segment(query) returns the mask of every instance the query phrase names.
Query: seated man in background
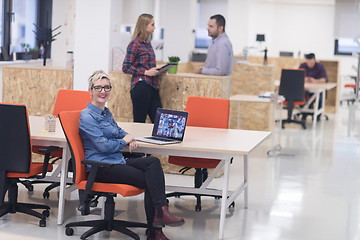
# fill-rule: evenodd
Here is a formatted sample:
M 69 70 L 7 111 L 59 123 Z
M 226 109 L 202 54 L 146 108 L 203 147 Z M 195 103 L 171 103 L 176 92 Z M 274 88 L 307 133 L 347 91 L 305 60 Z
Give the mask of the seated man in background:
M 308 53 L 310 54 L 305 54 L 305 62 L 300 64 L 299 68 L 304 69 L 305 71 L 305 83 L 324 83 L 328 82 L 328 77 L 325 69 L 323 65 L 323 64 L 320 63 L 316 61 L 315 54 L 313 53 Z M 311 93 L 305 89 L 306 90 L 305 94 L 305 98 L 306 100 L 310 98 L 313 94 L 314 93 Z M 322 106 L 322 92 L 319 97 L 320 97 L 319 102 L 319 108 L 323 107 Z M 310 108 L 312 108 L 313 104 L 314 103 L 311 103 Z M 320 116 L 318 116 L 318 121 L 320 118 Z
M 328 77 L 326 71 L 324 67 L 321 63 L 317 62 L 314 53 L 305 54 L 305 56 L 306 61 L 300 64 L 299 68 L 304 69 L 305 71 L 305 82 L 316 83 L 324 83 L 328 82 Z

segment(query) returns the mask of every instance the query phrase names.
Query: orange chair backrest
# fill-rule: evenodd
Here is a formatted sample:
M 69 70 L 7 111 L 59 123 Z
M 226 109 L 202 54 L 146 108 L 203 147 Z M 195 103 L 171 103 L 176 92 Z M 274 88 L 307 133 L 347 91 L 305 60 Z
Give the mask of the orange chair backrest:
M 55 102 L 54 106 L 53 113 L 54 116 L 58 116 L 59 113 L 63 111 L 72 111 L 81 110 L 87 107 L 87 103 L 91 103 L 91 97 L 89 92 L 87 91 L 82 91 L 66 89 L 59 89 L 58 92 Z
M 230 103 L 228 99 L 224 99 L 203 97 L 189 96 L 186 105 L 185 111 L 189 112 L 187 124 L 189 126 L 205 127 L 216 128 L 228 128 L 229 116 L 230 107 Z
M 82 181 L 87 179 L 86 168 L 85 170 L 85 165 L 81 163 L 85 158 L 84 147 L 81 138 L 79 134 L 79 123 L 80 115 L 81 111 L 64 111 L 59 114 L 59 118 L 69 146 L 73 161 L 75 162 L 75 183 L 77 184 Z

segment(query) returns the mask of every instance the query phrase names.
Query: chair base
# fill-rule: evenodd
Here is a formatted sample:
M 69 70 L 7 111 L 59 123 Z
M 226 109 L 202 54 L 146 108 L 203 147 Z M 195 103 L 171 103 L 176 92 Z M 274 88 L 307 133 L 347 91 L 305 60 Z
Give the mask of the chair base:
M 80 239 L 85 239 L 94 234 L 105 230 L 110 231 L 114 230 L 120 232 L 129 236 L 133 238 L 134 239 L 139 240 L 140 238 L 137 234 L 127 228 L 132 227 L 137 227 L 148 228 L 148 225 L 143 223 L 134 222 L 118 220 L 105 220 L 101 219 L 103 220 L 97 220 L 78 222 L 74 222 L 67 224 L 66 225 L 66 235 L 70 236 L 74 234 L 73 233 L 72 227 L 93 227 L 81 235 Z
M 35 217 L 40 218 L 39 225 L 41 227 L 45 227 L 46 225 L 46 219 L 50 214 L 49 210 L 51 208 L 45 205 L 37 204 L 23 203 L 19 203 L 17 202 L 18 192 L 18 187 L 16 183 L 12 182 L 10 185 L 8 193 L 8 197 L 9 201 L 4 203 L 0 208 L 0 217 L 1 217 L 9 213 L 13 214 L 18 212 L 30 215 Z M 43 209 L 45 210 L 41 213 L 40 213 L 32 209 Z
M 197 201 L 197 202 L 195 206 L 195 211 L 201 211 L 202 207 L 201 206 L 201 198 L 202 196 L 213 197 L 216 199 L 219 199 L 223 197 L 221 195 L 201 194 L 188 193 L 180 192 L 173 192 L 171 193 L 166 194 L 166 197 L 171 197 L 190 196 L 195 196 Z M 200 188 L 203 182 L 207 179 L 208 175 L 208 170 L 205 168 L 196 168 L 196 170 L 194 178 L 194 187 L 196 188 Z M 192 168 L 185 168 L 185 171 L 182 171 L 182 173 L 186 172 L 188 170 Z M 234 201 L 230 206 L 230 207 L 234 207 L 235 205 Z
M 66 235 L 69 236 L 73 235 L 74 231 L 71 227 L 93 227 L 81 235 L 80 239 L 85 239 L 94 234 L 104 230 L 109 231 L 115 230 L 131 237 L 134 239 L 138 240 L 140 239 L 138 235 L 132 231 L 127 228 L 131 227 L 135 227 L 148 228 L 148 224 L 128 221 L 118 220 L 114 220 L 115 204 L 113 197 L 113 195 L 107 195 L 105 205 L 105 215 L 104 219 L 98 220 L 92 220 L 88 221 L 76 222 L 69 223 L 65 225 L 66 230 L 65 231 Z
M 196 205 L 195 206 L 195 211 L 197 211 L 197 212 L 202 210 L 201 203 L 201 197 L 203 196 L 210 197 L 214 197 L 215 199 L 219 199 L 223 196 L 216 195 L 200 194 L 187 193 L 181 192 L 174 192 L 166 194 L 166 197 L 172 197 L 189 196 L 195 196 L 197 201 Z
M 300 124 L 304 130 L 305 128 L 306 130 L 306 124 L 305 120 L 300 121 L 300 120 L 287 119 L 283 119 L 282 122 L 282 126 L 280 126 L 284 129 L 285 128 L 285 124 L 288 123 L 293 123 Z

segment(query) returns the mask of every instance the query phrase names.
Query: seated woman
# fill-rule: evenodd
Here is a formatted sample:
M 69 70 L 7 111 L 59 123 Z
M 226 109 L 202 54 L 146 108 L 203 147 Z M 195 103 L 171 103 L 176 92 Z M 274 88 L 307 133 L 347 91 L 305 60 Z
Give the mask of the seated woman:
M 97 182 L 128 184 L 145 190 L 144 202 L 148 225 L 147 236 L 147 240 L 164 240 L 169 239 L 162 233 L 162 227 L 166 225 L 175 226 L 179 226 L 184 223 L 184 219 L 174 217 L 169 212 L 165 192 L 165 183 L 164 174 L 159 159 L 151 156 L 147 157 L 126 159 L 122 156 L 121 150 L 128 145 L 131 152 L 138 147 L 138 142 L 129 134 L 120 128 L 112 117 L 112 113 L 104 105 L 109 99 L 112 88 L 110 78 L 105 72 L 100 70 L 95 72 L 90 76 L 88 89 L 92 98 L 92 103 L 89 103 L 87 108 L 81 111 L 79 132 L 82 139 L 85 151 L 85 159 L 114 163 L 117 163 L 110 167 L 99 169 L 96 179 Z

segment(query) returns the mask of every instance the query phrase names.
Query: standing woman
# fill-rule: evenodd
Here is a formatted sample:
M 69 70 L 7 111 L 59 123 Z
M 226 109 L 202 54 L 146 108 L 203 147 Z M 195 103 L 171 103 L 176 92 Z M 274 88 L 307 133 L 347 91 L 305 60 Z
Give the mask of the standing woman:
M 153 16 L 149 14 L 141 14 L 137 21 L 132 39 L 128 46 L 126 56 L 123 63 L 123 73 L 132 74 L 131 83 L 131 91 L 130 91 L 133 107 L 133 114 L 134 122 L 145 122 L 148 114 L 152 122 L 154 122 L 157 109 L 161 107 L 161 102 L 159 94 L 159 86 L 158 71 L 156 67 L 156 61 L 155 54 L 150 41 L 151 36 L 154 31 L 155 27 Z

